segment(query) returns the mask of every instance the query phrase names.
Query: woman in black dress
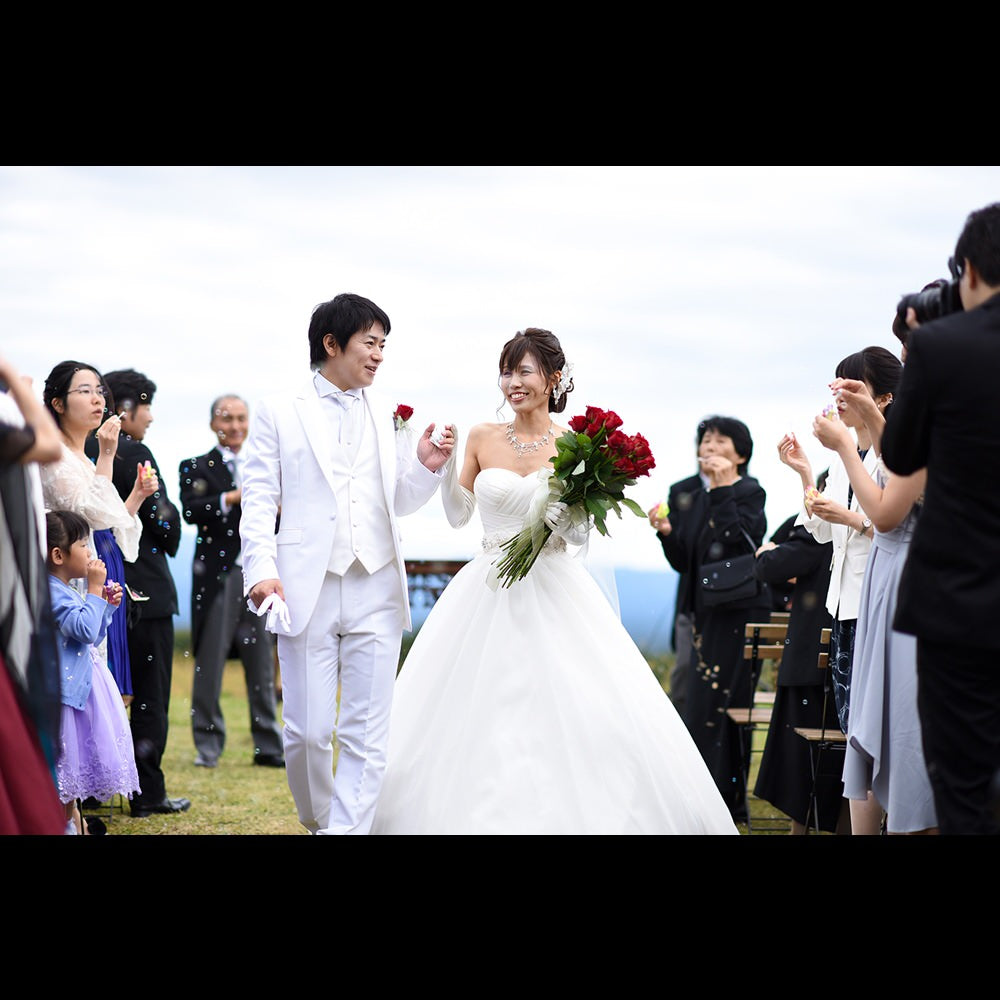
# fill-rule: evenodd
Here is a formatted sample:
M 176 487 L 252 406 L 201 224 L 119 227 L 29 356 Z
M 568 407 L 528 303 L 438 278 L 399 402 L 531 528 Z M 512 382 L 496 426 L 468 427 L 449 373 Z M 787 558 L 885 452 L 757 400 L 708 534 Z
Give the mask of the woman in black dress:
M 825 728 L 840 731 L 832 692 L 824 699 L 825 678 L 818 667 L 822 628 L 830 628 L 833 619 L 825 606 L 831 571 L 832 542 L 819 543 L 805 527 L 795 525 L 795 514 L 758 550 L 755 570 L 759 578 L 774 587 L 794 579 L 786 644 L 778 670 L 775 702 L 754 793 L 791 818 L 793 834 L 805 834 L 807 818 L 810 824 L 816 820 L 808 815 L 812 783 L 809 745 L 795 733 L 795 728 L 820 728 L 824 723 L 823 709 L 826 703 Z M 843 820 L 849 833 L 849 817 L 845 815 L 841 772 L 844 756 L 838 753 L 821 757 L 816 790 L 819 829 L 835 833 Z

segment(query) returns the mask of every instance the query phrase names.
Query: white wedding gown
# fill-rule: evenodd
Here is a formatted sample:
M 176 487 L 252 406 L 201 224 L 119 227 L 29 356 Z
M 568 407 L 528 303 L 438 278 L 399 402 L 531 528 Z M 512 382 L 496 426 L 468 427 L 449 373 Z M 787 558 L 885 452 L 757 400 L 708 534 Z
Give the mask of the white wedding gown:
M 485 531 L 484 551 L 454 577 L 435 604 L 405 660 L 393 698 L 387 769 L 372 832 L 385 834 L 738 834 L 725 804 L 687 729 L 585 565 L 553 538 L 524 579 L 493 590 L 486 582 L 500 543 L 519 531 L 539 479 L 496 468 L 481 471 L 474 488 Z

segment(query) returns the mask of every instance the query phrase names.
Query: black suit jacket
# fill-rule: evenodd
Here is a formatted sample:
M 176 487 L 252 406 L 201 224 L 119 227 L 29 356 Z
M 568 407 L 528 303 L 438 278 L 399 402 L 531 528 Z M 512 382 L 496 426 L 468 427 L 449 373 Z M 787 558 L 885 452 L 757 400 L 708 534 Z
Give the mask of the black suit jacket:
M 160 479 L 158 492 L 144 500 L 138 512 L 142 525 L 138 558 L 134 563 L 124 562 L 126 581 L 130 587 L 145 594 L 150 600 L 129 606 L 130 620 L 172 617 L 178 613 L 176 588 L 167 558 L 176 555 L 181 538 L 180 512 L 169 500 L 164 479 L 149 448 L 140 441 L 135 441 L 123 433 L 119 438 L 119 443 L 113 466 L 113 483 L 123 500 L 129 496 L 135 483 L 137 463 L 150 462 Z M 87 454 L 96 459 L 98 446 L 96 438 L 89 438 L 85 447 Z
M 899 390 L 889 411 L 882 439 L 882 457 L 889 470 L 905 476 L 926 467 L 928 475 L 925 500 L 901 577 L 895 623 L 897 630 L 938 642 L 955 642 L 965 646 L 1000 649 L 996 620 L 1000 604 L 1000 426 L 997 403 L 1000 392 L 1000 294 L 979 307 L 938 319 L 908 333 L 907 357 Z
M 794 577 L 796 581 L 793 589 L 786 648 L 779 665 L 778 680 L 779 685 L 820 685 L 824 677 L 817 667 L 821 640 L 821 630 L 831 626 L 832 619 L 825 605 L 831 574 L 832 542 L 819 543 L 804 526 L 792 524 L 785 539 L 773 549 L 760 553 L 754 565 L 758 578 L 776 587 Z
M 660 536 L 662 546 L 670 564 L 680 573 L 689 575 L 686 600 L 696 615 L 702 611 L 698 575 L 702 563 L 753 552 L 762 543 L 766 529 L 765 492 L 755 478 L 744 475 L 735 484 L 706 491 L 698 478 L 699 489 L 690 494 L 690 502 L 682 520 L 675 523 L 672 504 L 670 518 L 674 530 L 667 536 Z M 760 596 L 731 604 L 726 608 L 744 608 L 769 606 L 771 599 L 768 588 Z M 750 538 L 754 548 L 743 535 L 744 530 Z
M 192 647 L 197 654 L 200 634 L 209 608 L 222 587 L 226 574 L 238 568 L 233 561 L 239 556 L 241 544 L 239 529 L 242 507 L 238 504 L 223 513 L 220 503 L 221 494 L 236 488 L 236 483 L 218 447 L 205 454 L 182 461 L 179 468 L 181 512 L 185 521 L 198 527 L 198 534 L 192 569 Z

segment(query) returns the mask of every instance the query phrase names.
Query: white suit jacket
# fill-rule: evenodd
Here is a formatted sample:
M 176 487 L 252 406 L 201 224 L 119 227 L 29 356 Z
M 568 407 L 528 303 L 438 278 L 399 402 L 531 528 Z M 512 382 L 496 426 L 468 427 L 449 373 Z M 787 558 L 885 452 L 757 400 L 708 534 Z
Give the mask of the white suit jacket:
M 861 589 L 872 542 L 871 534 L 862 535 L 846 525 L 829 523 L 816 516 L 808 516 L 804 506 L 795 523 L 805 526 L 819 543 L 832 542 L 833 548 L 831 578 L 828 591 L 826 606 L 831 615 L 840 620 L 856 619 L 858 615 Z M 846 506 L 850 482 L 844 465 L 838 454 L 834 454 L 823 496 Z M 880 461 L 874 448 L 869 448 L 862 463 L 874 481 Z M 852 493 L 850 509 L 864 514 L 856 495 Z
M 245 595 L 262 579 L 280 578 L 291 617 L 290 635 L 300 634 L 312 615 L 327 570 L 338 512 L 329 458 L 332 446 L 329 423 L 312 379 L 297 394 L 267 398 L 256 405 L 243 474 L 242 513 L 240 525 Z M 397 517 L 414 512 L 429 500 L 442 480 L 420 463 L 412 449 L 412 435 L 394 430 L 393 411 L 366 388 L 362 394 L 377 437 L 383 486 L 395 551 L 403 629 L 411 629 L 405 562 L 401 550 Z M 280 530 L 275 534 L 275 523 L 280 508 Z

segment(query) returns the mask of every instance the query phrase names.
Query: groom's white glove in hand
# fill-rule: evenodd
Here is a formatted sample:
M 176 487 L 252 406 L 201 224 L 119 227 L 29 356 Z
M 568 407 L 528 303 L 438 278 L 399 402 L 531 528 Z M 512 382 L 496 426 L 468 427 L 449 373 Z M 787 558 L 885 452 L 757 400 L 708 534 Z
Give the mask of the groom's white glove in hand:
M 455 446 L 449 458 L 441 490 L 442 500 L 447 519 L 452 527 L 459 528 L 468 523 L 474 513 L 476 505 L 475 495 L 460 484 L 458 480 L 457 457 L 457 448 Z M 452 424 L 451 429 L 454 436 L 454 444 L 457 446 L 457 428 Z
M 259 608 L 249 598 L 247 602 L 248 608 L 260 617 L 267 615 L 265 626 L 267 631 L 277 634 L 280 628 L 284 633 L 289 633 L 291 629 L 290 613 L 287 604 L 277 593 L 272 593 L 264 599 Z

